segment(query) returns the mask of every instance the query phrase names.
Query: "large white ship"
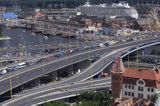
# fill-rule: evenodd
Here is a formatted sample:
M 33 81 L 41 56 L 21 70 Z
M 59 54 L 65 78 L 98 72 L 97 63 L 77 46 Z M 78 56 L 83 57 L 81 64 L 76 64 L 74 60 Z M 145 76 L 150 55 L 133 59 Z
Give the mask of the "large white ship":
M 126 2 L 122 1 L 121 2 L 117 2 L 110 5 L 103 4 L 97 5 L 92 5 L 88 2 L 85 3 L 87 4 L 78 7 L 77 10 L 77 15 L 95 16 L 100 17 L 112 18 L 121 17 L 128 17 L 138 19 L 138 13 L 134 7 L 128 6 L 130 5 Z

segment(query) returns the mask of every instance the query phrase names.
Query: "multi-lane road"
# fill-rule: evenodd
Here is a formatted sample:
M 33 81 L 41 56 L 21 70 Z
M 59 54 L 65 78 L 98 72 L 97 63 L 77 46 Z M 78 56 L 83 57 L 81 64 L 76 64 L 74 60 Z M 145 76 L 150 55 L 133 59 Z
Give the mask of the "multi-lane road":
M 142 45 L 155 42 L 159 42 L 159 38 L 157 39 L 151 39 L 140 41 L 133 42 L 123 45 L 121 45 L 109 48 L 102 48 L 102 50 L 104 50 L 108 53 L 104 55 L 99 59 L 99 60 L 95 62 L 84 71 L 72 77 L 67 79 L 68 80 L 61 81 L 55 84 L 54 83 L 54 87 L 58 87 L 58 86 L 62 87 L 63 84 L 74 84 L 74 82 L 84 81 L 95 75 L 103 70 L 103 68 L 110 64 L 113 59 L 113 57 L 120 55 L 127 52 L 131 50 L 131 48 L 140 47 L 142 47 Z M 51 96 L 52 97 L 55 97 L 54 93 L 49 92 L 52 94 L 46 93 L 50 91 L 48 90 L 44 91 L 44 89 L 39 88 L 36 90 L 31 90 L 32 94 L 36 97 L 35 101 L 31 102 L 32 101 L 28 102 L 32 104 L 42 103 L 46 101 L 51 100 Z M 19 105 L 20 102 L 16 102 L 15 101 L 23 99 L 23 97 L 17 97 L 17 100 L 15 100 L 4 103 L 5 105 L 3 106 L 8 106 L 10 102 L 12 105 L 13 106 L 15 104 L 16 106 Z M 63 92 L 62 95 L 58 93 L 56 96 L 58 98 L 67 97 L 69 96 L 65 96 L 69 93 L 67 92 Z M 50 96 L 46 96 L 45 99 L 40 97 L 43 97 L 42 95 L 39 97 L 37 97 L 36 95 L 38 94 L 40 93 L 43 92 L 44 94 L 48 94 Z M 83 87 L 82 87 L 76 90 L 70 91 L 75 93 L 74 94 L 78 92 L 82 92 Z M 27 104 L 29 99 L 29 98 L 22 102 L 20 103 L 24 104 Z M 53 87 L 53 85 L 49 85 L 51 86 L 44 86 L 47 88 Z M 97 53 L 97 51 L 101 52 L 98 50 L 96 50 Z M 93 49 L 92 53 L 94 51 Z M 36 99 L 39 98 L 38 100 Z M 90 50 L 89 52 L 91 52 Z M 78 53 L 80 54 L 82 53 Z M 82 55 L 78 55 L 80 56 Z M 54 99 L 56 98 L 52 98 Z M 86 88 L 85 89 L 86 91 Z M 46 99 L 47 98 L 49 99 Z
M 3 106 L 28 106 L 40 104 L 48 101 L 57 100 L 69 97 L 72 97 L 80 94 L 81 92 L 89 90 L 93 90 L 105 88 L 106 90 L 106 88 L 110 89 L 111 83 L 111 79 L 109 78 L 104 78 L 106 79 L 102 79 L 90 80 L 90 81 L 75 83 L 77 82 L 70 84 L 66 84 L 53 87 L 47 87 L 37 91 L 37 90 L 31 92 L 25 93 L 21 95 L 16 95 L 14 99 L 13 97 L 12 99 L 5 102 L 1 104 L 0 105 Z
M 3 92 L 9 91 L 11 87 L 14 88 L 26 82 L 30 81 L 43 75 L 47 73 L 49 73 L 65 67 L 82 61 L 93 57 L 95 56 L 99 56 L 107 52 L 108 52 L 108 54 L 96 62 L 91 66 L 77 76 L 77 75 L 75 76 L 71 79 L 60 82 L 63 83 L 69 83 L 74 80 L 77 81 L 81 81 L 85 80 L 101 71 L 102 67 L 106 66 L 106 65 L 112 61 L 114 56 L 118 55 L 118 54 L 123 52 L 128 49 L 133 47 L 137 47 L 138 45 L 142 44 L 142 45 L 147 43 L 159 41 L 160 37 L 156 37 L 158 38 L 154 38 L 142 40 L 137 41 L 129 42 L 119 45 L 111 47 L 101 48 L 88 51 L 81 52 L 70 56 L 61 58 L 57 60 L 54 60 L 49 62 L 45 62 L 41 64 L 35 65 L 21 70 L 11 73 L 11 75 L 5 75 L 4 77 L 0 78 L 0 85 L 4 85 L 2 86 L 0 86 L 0 94 L 5 93 Z

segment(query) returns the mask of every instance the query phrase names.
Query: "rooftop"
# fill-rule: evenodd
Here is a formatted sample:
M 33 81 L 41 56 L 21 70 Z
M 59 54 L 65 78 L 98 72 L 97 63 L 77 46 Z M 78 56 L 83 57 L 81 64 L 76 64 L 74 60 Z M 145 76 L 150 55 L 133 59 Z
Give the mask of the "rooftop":
M 133 78 L 145 79 L 152 80 L 160 80 L 160 70 L 156 69 L 152 70 L 154 69 L 128 69 L 126 68 L 124 73 L 123 76 Z

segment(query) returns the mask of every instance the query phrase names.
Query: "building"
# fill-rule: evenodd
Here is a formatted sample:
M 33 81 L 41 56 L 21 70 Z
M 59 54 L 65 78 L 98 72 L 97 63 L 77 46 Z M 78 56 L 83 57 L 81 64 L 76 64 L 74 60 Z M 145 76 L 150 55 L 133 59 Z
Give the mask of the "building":
M 136 98 L 151 99 L 151 97 L 160 92 L 160 73 L 158 69 L 152 69 L 154 70 L 146 69 L 126 69 L 126 70 L 123 74 L 123 97 L 132 97 Z
M 116 58 L 113 64 L 112 71 L 112 95 L 115 101 L 115 103 L 121 104 L 128 103 L 133 103 L 131 104 L 126 106 L 137 106 L 135 105 L 132 104 L 138 104 L 137 103 L 139 100 L 141 104 L 143 99 L 144 101 L 145 99 L 145 104 L 148 103 L 149 99 L 150 101 L 152 97 L 157 94 L 160 93 L 160 70 L 156 68 L 152 69 L 137 69 L 131 68 L 133 69 L 125 68 L 124 68 L 122 60 L 120 58 Z M 125 105 L 117 105 L 120 106 L 125 106 Z M 128 100 L 126 99 L 127 97 L 128 99 Z M 144 105 L 147 106 L 149 105 Z M 123 101 L 124 100 L 126 101 Z M 129 100 L 131 101 L 128 101 Z M 127 101 L 129 102 L 126 102 Z
M 117 29 L 116 35 L 120 35 L 129 36 L 135 33 L 139 33 L 139 30 L 135 30 L 127 28 L 120 28 L 122 29 Z

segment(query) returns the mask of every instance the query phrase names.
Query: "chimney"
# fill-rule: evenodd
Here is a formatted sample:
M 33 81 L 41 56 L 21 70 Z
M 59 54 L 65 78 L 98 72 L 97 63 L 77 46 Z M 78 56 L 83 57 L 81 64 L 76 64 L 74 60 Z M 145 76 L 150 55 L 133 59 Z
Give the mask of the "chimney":
M 142 69 L 138 69 L 139 72 L 143 70 Z

